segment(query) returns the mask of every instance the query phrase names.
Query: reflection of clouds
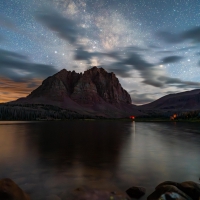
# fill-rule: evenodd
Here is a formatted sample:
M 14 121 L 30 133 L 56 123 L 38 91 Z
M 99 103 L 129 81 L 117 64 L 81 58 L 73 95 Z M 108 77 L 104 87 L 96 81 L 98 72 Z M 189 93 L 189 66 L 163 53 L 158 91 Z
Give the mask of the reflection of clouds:
M 16 162 L 23 162 L 24 158 L 25 160 L 27 150 L 26 149 L 25 137 L 20 137 L 20 129 L 19 125 L 8 125 L 0 124 L 0 164 L 2 167 L 5 163 Z

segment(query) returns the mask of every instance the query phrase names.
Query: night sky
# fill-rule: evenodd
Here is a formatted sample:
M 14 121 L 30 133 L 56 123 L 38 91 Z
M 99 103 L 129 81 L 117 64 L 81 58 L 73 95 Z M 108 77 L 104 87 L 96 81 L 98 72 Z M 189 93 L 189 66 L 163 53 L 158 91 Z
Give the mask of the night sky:
M 82 72 L 94 66 L 102 67 L 110 72 L 113 71 L 119 79 L 121 84 L 131 95 L 134 104 L 142 104 L 150 102 L 170 93 L 175 93 L 200 88 L 200 57 L 200 0 L 194 0 L 77 0 L 0 0 L 0 102 L 10 101 L 28 95 L 30 92 L 41 84 L 42 80 L 64 68 L 68 70 L 74 70 L 77 72 Z

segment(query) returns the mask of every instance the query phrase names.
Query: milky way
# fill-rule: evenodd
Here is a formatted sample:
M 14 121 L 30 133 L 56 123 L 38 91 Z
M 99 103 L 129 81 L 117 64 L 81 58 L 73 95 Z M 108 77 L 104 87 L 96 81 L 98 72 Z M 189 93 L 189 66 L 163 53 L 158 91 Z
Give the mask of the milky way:
M 8 101 L 25 96 L 38 86 L 42 80 L 51 75 L 64 68 L 68 70 L 74 70 L 78 72 L 82 72 L 93 66 L 104 67 L 108 72 L 113 71 L 119 79 L 122 85 L 131 95 L 134 104 L 140 104 L 147 103 L 167 94 L 177 92 L 195 89 L 200 87 L 199 78 L 200 58 L 200 2 L 197 0 L 178 0 L 174 1 L 154 0 L 68 0 L 0 0 L 0 102 Z

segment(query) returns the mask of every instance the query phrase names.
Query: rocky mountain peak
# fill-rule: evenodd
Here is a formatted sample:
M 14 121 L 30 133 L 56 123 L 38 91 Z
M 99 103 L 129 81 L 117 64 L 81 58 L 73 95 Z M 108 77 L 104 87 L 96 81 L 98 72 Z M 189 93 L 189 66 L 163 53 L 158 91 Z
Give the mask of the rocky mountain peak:
M 119 104 L 123 103 L 127 104 L 131 104 L 131 98 L 127 91 L 123 89 L 117 78 L 114 73 L 109 73 L 103 68 L 92 67 L 83 73 L 77 73 L 74 71 L 68 71 L 65 69 L 63 69 L 54 75 L 49 77 L 43 81 L 42 85 L 32 92 L 28 97 L 28 99 L 36 98 L 45 96 L 47 98 L 54 101 L 64 101 L 64 99 L 69 98 L 80 105 L 93 105 L 105 103 L 112 104 Z

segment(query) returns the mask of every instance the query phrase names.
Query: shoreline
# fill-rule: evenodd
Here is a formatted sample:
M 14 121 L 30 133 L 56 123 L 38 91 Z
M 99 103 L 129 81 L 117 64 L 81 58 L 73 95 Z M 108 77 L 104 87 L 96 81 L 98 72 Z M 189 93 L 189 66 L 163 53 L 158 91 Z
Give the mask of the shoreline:
M 14 119 L 8 120 L 0 120 L 0 122 L 5 122 L 7 121 L 12 122 L 10 121 L 19 122 L 34 122 L 51 121 L 79 121 L 77 120 L 84 121 L 122 121 L 139 122 L 200 122 L 200 119 L 195 119 L 187 120 L 181 119 L 177 120 L 163 119 L 137 119 L 133 120 L 121 118 L 99 118 L 89 119 L 91 118 L 86 119 L 82 118 L 84 119 L 45 119 L 29 120 L 18 120 Z

